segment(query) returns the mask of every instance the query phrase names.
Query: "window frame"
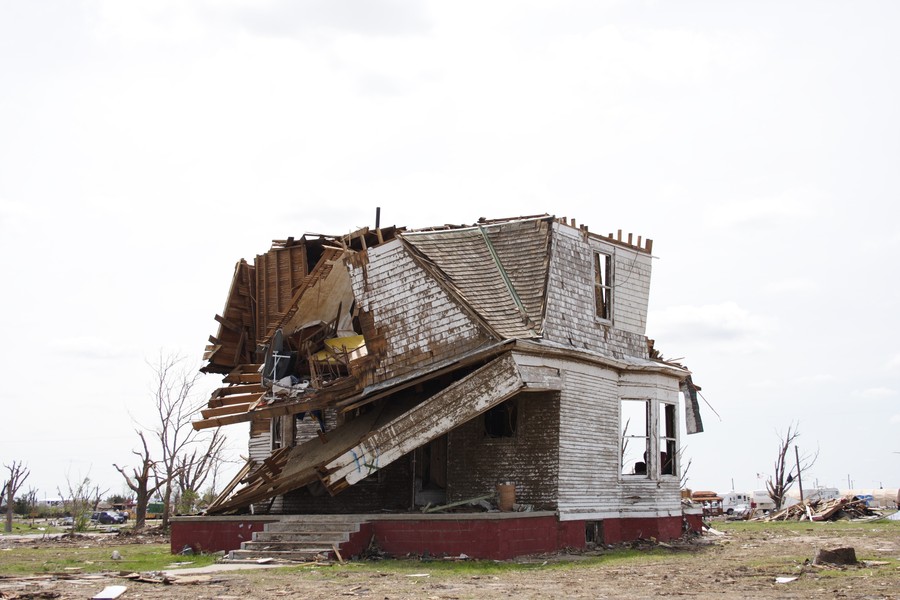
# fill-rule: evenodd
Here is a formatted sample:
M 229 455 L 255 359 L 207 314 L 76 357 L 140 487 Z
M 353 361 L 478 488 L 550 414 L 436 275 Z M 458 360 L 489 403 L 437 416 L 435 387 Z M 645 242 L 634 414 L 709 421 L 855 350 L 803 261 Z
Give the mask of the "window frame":
M 658 411 L 657 428 L 659 465 L 659 477 L 680 477 L 679 473 L 678 422 L 678 403 L 673 401 L 657 400 Z M 672 465 L 669 472 L 665 472 L 666 464 Z M 663 426 L 665 426 L 669 435 L 663 435 Z M 666 462 L 662 461 L 662 455 L 665 450 L 666 456 Z M 671 411 L 671 422 L 667 422 L 669 411 Z
M 518 436 L 520 421 L 520 406 L 517 398 L 514 397 L 506 400 L 486 410 L 482 415 L 483 435 L 484 440 L 490 442 L 499 442 L 515 440 Z M 489 429 L 489 414 L 501 410 L 504 410 L 509 420 L 508 424 L 510 430 L 509 434 L 492 435 Z
M 614 278 L 615 268 L 614 253 L 595 249 L 592 251 L 593 259 L 592 269 L 593 273 L 594 313 L 596 318 L 605 323 L 613 322 L 614 298 Z
M 648 398 L 619 398 L 619 478 L 650 478 L 651 472 L 650 466 L 647 462 L 646 457 L 652 457 L 652 401 Z M 644 407 L 644 435 L 633 434 L 627 434 L 626 423 L 624 419 L 624 406 L 626 402 L 634 404 L 642 403 Z M 625 458 L 627 444 L 633 440 L 643 440 L 644 454 L 645 458 L 643 472 L 635 472 L 634 467 L 630 473 L 625 472 L 626 463 Z M 635 467 L 641 462 L 634 462 Z
M 679 405 L 677 401 L 644 397 L 621 397 L 619 401 L 619 459 L 618 472 L 620 481 L 637 480 L 641 479 L 659 481 L 675 479 L 680 480 L 680 454 Z M 625 434 L 624 425 L 624 402 L 644 403 L 646 414 L 646 435 Z M 625 472 L 626 465 L 625 440 L 645 440 L 644 445 L 647 458 L 644 464 L 644 472 Z M 669 428 L 664 420 L 670 417 Z M 666 464 L 671 464 L 671 469 L 665 469 Z M 662 453 L 667 455 L 664 463 Z M 670 435 L 663 435 L 664 431 Z

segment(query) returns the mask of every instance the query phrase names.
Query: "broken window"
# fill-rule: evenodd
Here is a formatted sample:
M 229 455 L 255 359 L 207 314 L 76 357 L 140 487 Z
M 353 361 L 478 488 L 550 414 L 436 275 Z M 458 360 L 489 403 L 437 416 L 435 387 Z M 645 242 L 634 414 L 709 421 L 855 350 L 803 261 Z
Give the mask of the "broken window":
M 648 460 L 650 456 L 650 400 L 622 399 L 621 404 L 620 424 L 621 430 L 621 475 L 648 476 Z
M 677 453 L 677 443 L 676 434 L 677 430 L 676 411 L 676 405 L 667 403 L 659 403 L 659 436 L 660 462 L 660 475 L 677 475 L 676 463 Z
M 517 407 L 517 401 L 514 399 L 502 403 L 488 410 L 484 415 L 485 433 L 485 437 L 495 438 L 514 437 L 516 433 L 518 412 Z
M 271 450 L 275 450 L 283 447 L 282 417 L 278 416 L 271 419 L 271 427 L 270 431 L 271 437 Z
M 621 475 L 637 475 L 653 478 L 660 476 L 678 476 L 677 413 L 677 404 L 647 399 L 622 399 L 621 404 Z
M 594 265 L 595 283 L 594 287 L 596 314 L 601 319 L 612 320 L 612 255 L 596 252 L 594 255 Z

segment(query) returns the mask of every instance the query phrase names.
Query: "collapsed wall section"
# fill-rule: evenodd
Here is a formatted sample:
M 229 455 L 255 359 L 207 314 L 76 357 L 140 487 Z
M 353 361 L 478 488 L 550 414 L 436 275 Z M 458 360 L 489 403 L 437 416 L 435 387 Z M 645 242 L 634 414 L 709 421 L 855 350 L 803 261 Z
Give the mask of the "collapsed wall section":
M 472 351 L 491 341 L 484 330 L 422 269 L 413 261 L 399 240 L 395 239 L 358 255 L 349 261 L 349 269 L 360 322 L 370 355 L 376 359 L 375 382 L 396 378 Z

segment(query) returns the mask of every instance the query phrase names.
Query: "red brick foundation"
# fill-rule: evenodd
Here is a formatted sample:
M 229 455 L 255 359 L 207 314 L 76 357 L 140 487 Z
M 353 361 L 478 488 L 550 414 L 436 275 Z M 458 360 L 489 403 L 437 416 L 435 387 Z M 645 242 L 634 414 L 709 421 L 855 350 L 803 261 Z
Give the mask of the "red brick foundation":
M 503 560 L 523 555 L 553 552 L 567 548 L 584 548 L 586 544 L 586 525 L 598 522 L 604 544 L 612 544 L 639 539 L 671 540 L 680 537 L 685 523 L 694 531 L 700 531 L 700 515 L 650 518 L 607 519 L 600 521 L 560 521 L 554 513 L 519 517 L 504 515 L 494 518 L 389 518 L 379 517 L 362 523 L 359 530 L 340 546 L 341 554 L 346 558 L 358 555 L 368 547 L 373 538 L 379 549 L 392 555 L 423 554 L 457 556 L 461 554 L 474 558 Z M 178 553 L 187 545 L 195 551 L 214 551 L 238 549 L 241 542 L 251 540 L 252 532 L 263 530 L 265 523 L 278 520 L 270 517 L 228 518 L 203 517 L 172 521 L 171 548 L 173 553 Z
M 252 541 L 252 533 L 256 531 L 263 531 L 265 523 L 277 521 L 277 518 L 257 519 L 242 519 L 192 518 L 188 520 L 173 519 L 171 523 L 170 546 L 172 554 L 178 554 L 188 545 L 195 553 L 208 552 L 228 551 L 240 548 L 241 541 Z

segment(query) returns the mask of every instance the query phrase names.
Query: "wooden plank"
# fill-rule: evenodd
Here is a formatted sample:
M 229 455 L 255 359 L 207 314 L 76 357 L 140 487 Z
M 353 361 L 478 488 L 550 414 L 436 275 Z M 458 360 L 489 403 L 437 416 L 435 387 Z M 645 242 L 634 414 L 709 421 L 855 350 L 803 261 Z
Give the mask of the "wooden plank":
M 228 319 L 223 316 L 216 314 L 214 319 L 226 328 L 233 332 L 238 334 L 242 333 L 243 329 L 241 326 L 235 323 Z
M 223 489 L 213 502 L 207 507 L 207 511 L 215 510 L 222 502 L 224 502 L 244 478 L 254 465 L 253 461 L 248 460 L 245 464 L 228 484 Z
M 205 409 L 201 409 L 201 415 L 204 419 L 242 413 L 245 413 L 254 406 L 255 402 L 251 403 L 244 403 Z
M 524 386 L 511 354 L 498 358 L 434 395 L 373 433 L 360 444 L 328 464 L 326 468 L 333 471 L 325 479 L 326 487 L 332 487 L 344 479 L 352 485 L 418 447 L 434 439 L 485 411 L 515 394 Z
M 106 587 L 100 592 L 92 597 L 92 600 L 114 600 L 120 597 L 127 589 L 127 587 L 122 585 L 113 585 Z
M 212 398 L 208 404 L 208 408 L 216 408 L 222 406 L 228 406 L 247 403 L 254 403 L 265 394 L 266 390 L 263 388 L 260 392 L 249 394 L 245 394 L 233 396 L 227 396 L 223 398 Z
M 219 388 L 212 393 L 211 398 L 223 398 L 229 396 L 248 394 L 256 394 L 265 392 L 266 388 L 258 384 L 238 384 Z

